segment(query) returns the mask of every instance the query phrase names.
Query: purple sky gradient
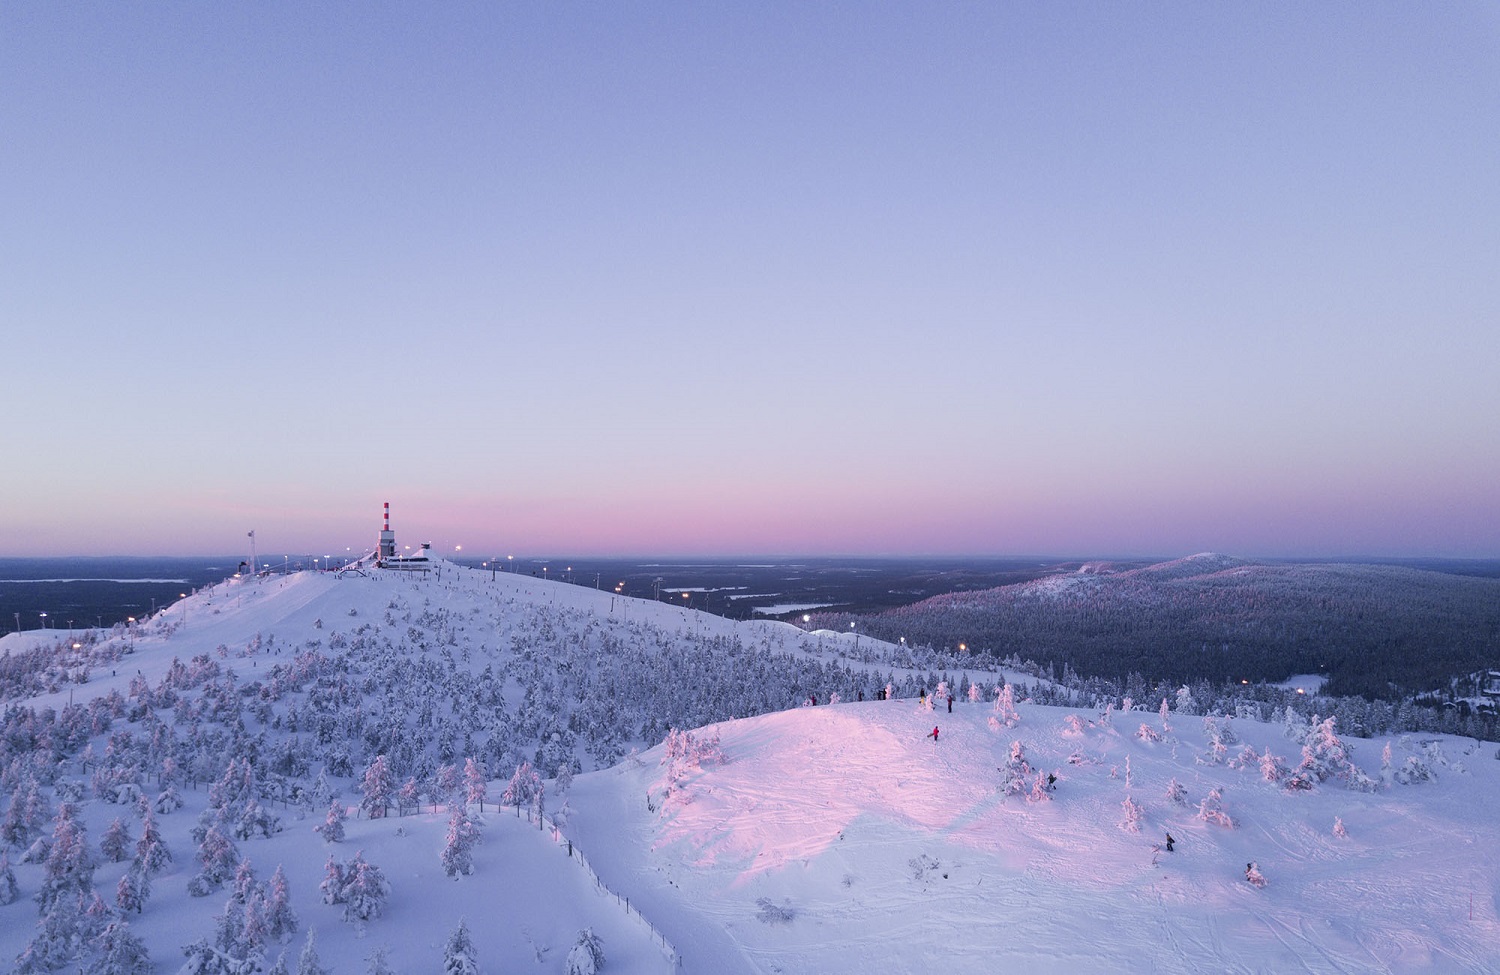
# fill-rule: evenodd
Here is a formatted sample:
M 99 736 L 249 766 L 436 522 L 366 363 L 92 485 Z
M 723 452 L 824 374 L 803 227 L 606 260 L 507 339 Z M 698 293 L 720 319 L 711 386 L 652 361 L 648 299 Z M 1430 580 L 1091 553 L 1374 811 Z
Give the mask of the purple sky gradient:
M 1492 5 L 597 4 L 164 6 L 19 2 L 0 7 L 0 481 L 0 555 L 235 552 L 251 528 L 267 552 L 369 547 L 388 499 L 400 537 L 480 554 L 1062 554 L 1421 555 L 1500 557 L 1500 12 Z

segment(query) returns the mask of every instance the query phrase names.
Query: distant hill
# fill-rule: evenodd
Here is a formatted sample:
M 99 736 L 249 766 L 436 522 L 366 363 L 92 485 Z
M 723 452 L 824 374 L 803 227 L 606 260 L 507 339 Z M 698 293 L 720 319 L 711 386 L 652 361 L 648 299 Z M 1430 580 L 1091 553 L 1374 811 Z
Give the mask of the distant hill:
M 1076 572 L 983 591 L 939 596 L 906 607 L 860 618 L 860 629 L 874 637 L 951 648 L 963 643 L 973 650 L 1070 666 L 1080 673 L 1122 678 L 1134 671 L 1154 680 L 1281 680 L 1298 673 L 1326 673 L 1328 693 L 1388 699 L 1445 686 L 1450 678 L 1500 664 L 1500 580 L 1425 571 L 1400 566 L 1352 564 L 1268 564 L 1216 554 L 1201 554 L 1144 567 L 1119 569 L 1108 563 L 1087 563 Z M 847 625 L 843 617 L 818 617 L 818 624 L 834 629 Z

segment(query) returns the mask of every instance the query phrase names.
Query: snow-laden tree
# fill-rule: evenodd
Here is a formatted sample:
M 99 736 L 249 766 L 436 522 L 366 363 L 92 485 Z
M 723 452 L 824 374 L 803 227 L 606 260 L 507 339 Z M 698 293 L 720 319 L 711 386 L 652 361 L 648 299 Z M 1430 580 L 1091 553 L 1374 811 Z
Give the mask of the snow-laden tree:
M 1140 832 L 1143 809 L 1134 802 L 1132 797 L 1128 795 L 1121 803 L 1122 813 L 1122 819 L 1119 824 L 1120 828 L 1130 832 Z
M 1021 741 L 1013 740 L 1010 750 L 1010 756 L 1006 765 L 1002 767 L 1002 787 L 1006 795 L 1019 795 L 1025 793 L 1029 787 L 1032 769 L 1026 758 L 1024 747 Z
M 467 804 L 479 804 L 482 812 L 484 802 L 487 797 L 487 777 L 485 769 L 482 763 L 478 762 L 472 757 L 466 758 L 463 774 L 465 798 Z
M 151 883 L 149 875 L 143 871 L 138 863 L 133 862 L 117 883 L 115 899 L 116 905 L 121 912 L 128 913 L 132 911 L 140 914 L 151 893 Z
M 221 887 L 233 877 L 241 859 L 238 850 L 233 841 L 221 828 L 216 821 L 207 829 L 196 855 L 201 870 L 189 883 L 189 893 L 195 896 L 204 896 Z
M 444 952 L 443 975 L 478 975 L 477 953 L 465 919 L 461 918 L 458 926 L 449 937 Z
M 1012 728 L 1019 724 L 1021 719 L 1015 705 L 1014 690 L 1013 686 L 1007 682 L 996 687 L 994 711 L 989 720 L 990 727 L 997 730 L 1001 728 Z
M 580 933 L 577 941 L 566 958 L 566 975 L 595 975 L 604 964 L 604 955 L 601 938 L 590 928 L 585 928 Z
M 1246 881 L 1258 888 L 1264 888 L 1267 882 L 1266 879 L 1260 871 L 1256 862 L 1251 862 L 1246 865 L 1245 877 Z
M 116 817 L 112 821 L 101 838 L 100 849 L 103 856 L 111 862 L 121 862 L 129 857 L 128 848 L 131 842 L 128 830 L 122 818 Z
M 352 922 L 365 922 L 377 917 L 382 913 L 390 892 L 390 885 L 379 868 L 364 859 L 362 850 L 347 864 L 344 873 L 345 882 L 342 895 L 344 903 L 343 919 Z
M 367 960 L 368 964 L 367 975 L 396 975 L 390 964 L 388 957 L 388 948 L 384 945 L 379 945 L 374 948 Z
M 323 899 L 326 904 L 334 905 L 343 903 L 344 889 L 346 881 L 344 866 L 336 861 L 331 853 L 325 864 L 325 875 L 319 886 Z
M 109 922 L 93 943 L 96 955 L 84 970 L 84 975 L 151 975 L 153 969 L 147 950 L 141 940 L 130 931 L 128 923 L 121 918 Z
M 0 906 L 8 905 L 16 901 L 19 896 L 19 889 L 7 851 L 0 850 Z
M 1306 790 L 1330 778 L 1340 778 L 1350 788 L 1362 791 L 1373 791 L 1378 784 L 1353 763 L 1350 749 L 1336 733 L 1334 715 L 1320 721 L 1315 715 L 1303 738 L 1303 760 L 1286 780 L 1287 790 Z
M 1163 734 L 1169 733 L 1172 729 L 1169 721 L 1170 711 L 1168 699 L 1163 696 L 1158 714 L 1160 719 Z
M 309 927 L 304 944 L 299 956 L 296 975 L 332 975 L 331 969 L 323 966 L 316 948 L 316 928 Z
M 384 817 L 392 802 L 395 792 L 394 778 L 385 754 L 378 754 L 365 770 L 362 781 L 362 797 L 361 807 L 367 817 L 372 819 Z
M 147 875 L 159 872 L 163 867 L 172 862 L 172 856 L 159 831 L 152 811 L 149 809 L 143 814 L 142 833 L 135 846 L 135 862 Z
M 1236 824 L 1224 808 L 1221 789 L 1213 788 L 1200 803 L 1197 818 L 1207 822 L 1215 823 L 1233 829 Z
M 44 864 L 44 874 L 41 887 L 35 897 L 41 915 L 47 915 L 60 900 L 71 900 L 75 897 L 88 898 L 93 892 L 94 861 L 88 849 L 86 833 L 73 805 L 67 801 L 59 804 L 48 854 Z
M 321 835 L 326 843 L 341 843 L 345 837 L 345 826 L 346 812 L 343 803 L 335 799 L 330 804 L 323 824 L 314 827 L 314 831 Z
M 236 839 L 247 840 L 258 837 L 269 838 L 282 829 L 280 818 L 268 810 L 252 797 L 246 801 L 240 814 L 234 824 L 233 832 Z
M 450 815 L 450 819 L 444 848 L 439 858 L 447 876 L 456 878 L 460 875 L 467 875 L 473 872 L 472 856 L 473 848 L 480 840 L 481 836 L 478 824 L 470 817 L 464 808 L 455 806 Z
M 1165 793 L 1167 799 L 1172 802 L 1179 805 L 1187 805 L 1188 795 L 1186 788 L 1174 777 L 1170 781 Z
M 1161 735 L 1154 729 L 1146 723 L 1141 723 L 1135 736 L 1140 740 L 1147 743 L 1156 743 L 1161 741 Z
M 290 904 L 289 887 L 282 867 L 279 863 L 266 889 L 264 911 L 267 939 L 285 944 L 298 927 L 298 919 Z
M 529 761 L 523 761 L 515 770 L 501 798 L 501 803 L 519 808 L 532 803 L 541 786 L 540 776 L 533 769 Z M 671 748 L 671 738 L 669 734 L 669 752 Z

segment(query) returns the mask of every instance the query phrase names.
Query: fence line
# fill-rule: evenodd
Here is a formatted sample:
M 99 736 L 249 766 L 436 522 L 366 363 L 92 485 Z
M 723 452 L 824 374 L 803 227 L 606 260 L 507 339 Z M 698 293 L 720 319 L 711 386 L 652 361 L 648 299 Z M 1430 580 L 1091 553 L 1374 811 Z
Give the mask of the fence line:
M 673 972 L 680 971 L 681 961 L 678 951 L 660 930 L 636 909 L 632 910 L 629 899 L 610 889 L 599 876 L 580 849 L 562 834 L 561 829 L 554 820 L 539 813 L 537 820 L 533 820 L 532 810 L 528 807 L 525 814 L 528 823 L 536 822 L 539 830 L 550 827 L 553 842 L 561 845 L 566 842 L 569 857 L 579 863 L 598 889 L 608 895 L 614 897 L 618 905 L 622 906 L 627 916 L 633 917 L 646 927 L 654 942 L 663 952 Z

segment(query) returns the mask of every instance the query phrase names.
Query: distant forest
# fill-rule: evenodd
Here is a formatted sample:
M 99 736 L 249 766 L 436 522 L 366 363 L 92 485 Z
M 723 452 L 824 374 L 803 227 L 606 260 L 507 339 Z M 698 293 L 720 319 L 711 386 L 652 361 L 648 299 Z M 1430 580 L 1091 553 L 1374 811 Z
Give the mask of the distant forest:
M 845 632 L 850 627 L 875 638 L 919 646 L 1028 659 L 1123 683 L 1130 674 L 1185 683 L 1279 682 L 1295 674 L 1325 674 L 1327 694 L 1393 701 L 1428 692 L 1452 693 L 1456 678 L 1500 665 L 1500 580 L 1440 573 L 1387 565 L 1321 564 L 1258 564 L 1222 556 L 1196 556 L 1153 566 L 1121 569 L 1106 563 L 1087 565 L 1072 573 L 979 592 L 953 593 L 874 615 L 816 614 L 812 625 Z

